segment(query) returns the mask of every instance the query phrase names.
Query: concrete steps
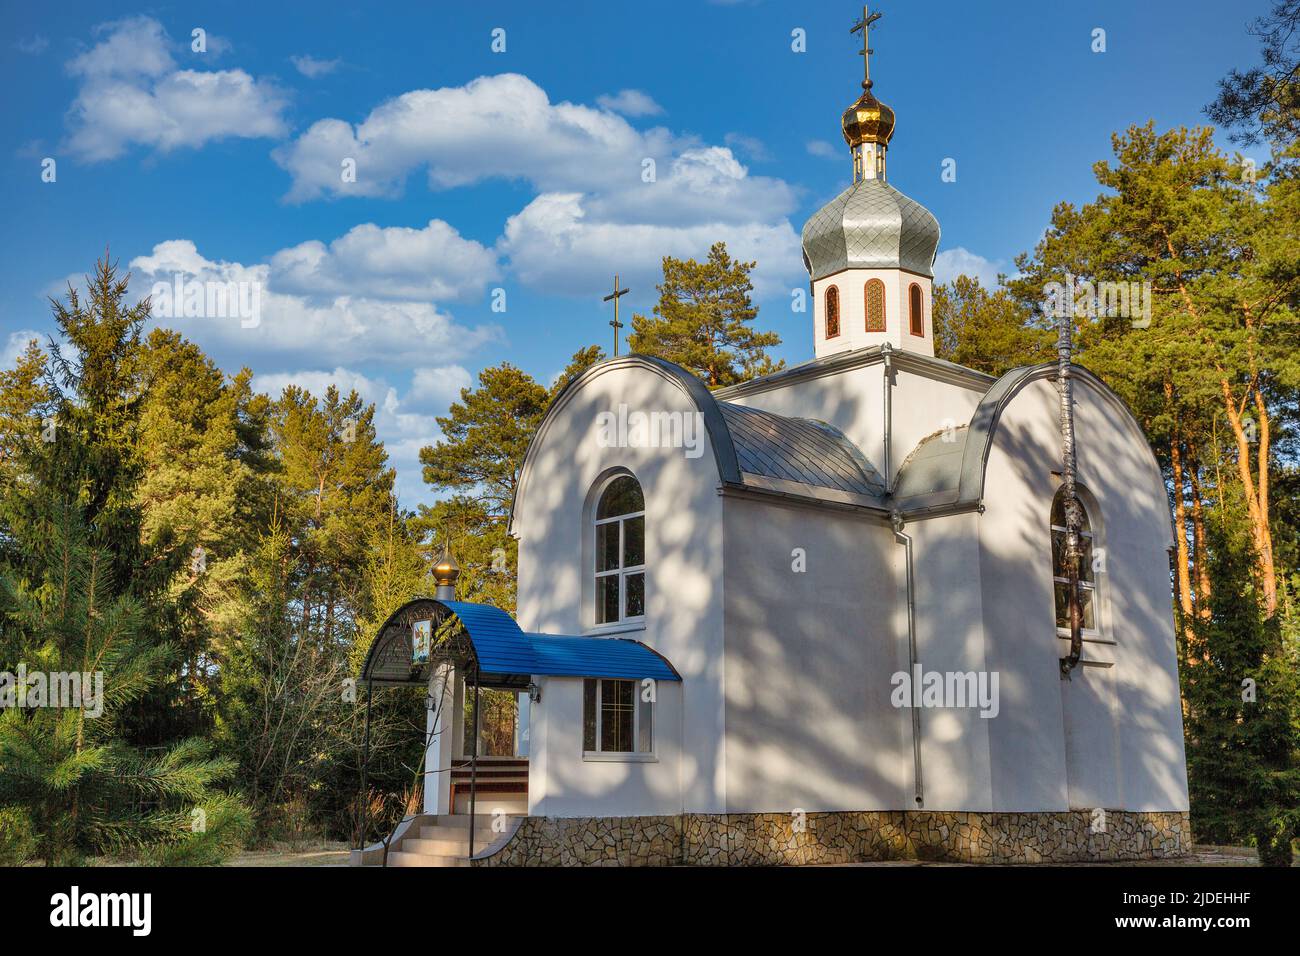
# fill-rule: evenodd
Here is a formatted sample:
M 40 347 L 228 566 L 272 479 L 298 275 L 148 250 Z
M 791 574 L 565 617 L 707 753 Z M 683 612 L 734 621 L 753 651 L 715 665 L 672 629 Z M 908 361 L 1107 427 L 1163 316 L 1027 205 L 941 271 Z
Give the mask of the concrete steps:
M 469 865 L 469 817 L 465 815 L 442 815 L 428 818 L 431 822 L 421 823 L 410 830 L 389 849 L 388 867 L 456 867 Z M 477 853 L 492 844 L 500 834 L 492 830 L 490 819 L 479 817 L 474 828 L 474 848 Z
M 442 825 L 424 825 L 419 828 L 418 838 L 432 840 L 451 840 L 463 842 L 468 842 L 468 828 Z M 495 835 L 489 827 L 480 826 L 475 828 L 475 846 L 482 846 L 484 840 L 491 842 Z
M 469 867 L 469 860 L 464 856 L 431 855 L 420 853 L 400 851 L 390 851 L 388 858 L 388 867 Z

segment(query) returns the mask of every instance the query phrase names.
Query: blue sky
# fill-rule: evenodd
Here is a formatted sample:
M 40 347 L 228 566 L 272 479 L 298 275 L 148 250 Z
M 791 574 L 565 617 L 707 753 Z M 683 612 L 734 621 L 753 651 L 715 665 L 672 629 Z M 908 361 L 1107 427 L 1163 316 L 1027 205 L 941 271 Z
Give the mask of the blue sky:
M 0 182 L 0 359 L 8 365 L 25 339 L 51 330 L 47 296 L 87 271 L 106 246 L 134 273 L 134 294 L 180 275 L 259 289 L 257 324 L 217 316 L 160 318 L 202 345 L 229 372 L 247 364 L 270 392 L 292 380 L 318 391 L 330 380 L 373 400 L 406 507 L 430 498 L 419 478 L 417 449 L 439 437 L 435 418 L 482 367 L 507 360 L 548 381 L 580 346 L 611 343 L 605 295 L 616 270 L 633 292 L 622 301 L 627 312 L 652 309 L 661 255 L 702 255 L 717 238 L 757 264 L 758 324 L 783 335 L 779 356 L 796 363 L 811 357 L 810 317 L 790 309 L 790 290 L 805 284 L 796 238 L 806 218 L 847 184 L 852 170 L 837 118 L 858 92 L 861 68 L 849 27 L 861 6 L 838 2 L 503 3 L 350 5 L 214 3 L 138 7 L 77 2 L 12 6 L 0 61 L 4 142 Z M 943 228 L 937 278 L 972 270 L 990 279 L 1038 240 L 1057 201 L 1086 202 L 1098 193 L 1090 166 L 1110 155 L 1110 133 L 1153 118 L 1159 128 L 1200 124 L 1219 77 L 1258 58 L 1246 23 L 1267 11 L 1267 0 L 1224 6 L 1208 2 L 976 3 L 887 4 L 872 40 L 875 92 L 899 114 L 889 160 L 890 182 L 934 211 Z M 956 160 L 956 182 L 940 179 L 945 159 Z M 806 31 L 806 52 L 792 51 L 794 29 Z M 1095 28 L 1105 29 L 1105 53 L 1092 52 Z M 194 28 L 205 30 L 206 52 L 192 50 Z M 644 160 L 654 159 L 655 182 L 643 182 Z M 355 160 L 355 182 L 343 182 L 346 160 Z M 41 179 L 46 159 L 54 159 L 54 182 Z M 504 30 L 504 52 L 492 48 L 497 29 Z

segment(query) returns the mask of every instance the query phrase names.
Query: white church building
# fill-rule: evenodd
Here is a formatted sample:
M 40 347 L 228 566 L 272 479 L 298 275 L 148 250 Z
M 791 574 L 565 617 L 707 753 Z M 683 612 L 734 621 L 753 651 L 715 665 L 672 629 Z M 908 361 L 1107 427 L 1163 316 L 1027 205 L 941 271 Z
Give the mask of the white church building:
M 524 742 L 511 769 L 525 783 L 474 853 L 476 865 L 800 863 L 910 857 L 1001 862 L 1155 858 L 1183 854 L 1190 844 L 1187 784 L 1169 572 L 1172 526 L 1162 474 L 1137 421 L 1105 383 L 1076 365 L 1072 378 L 1078 492 L 1085 511 L 1076 596 L 1082 653 L 1071 668 L 1071 578 L 1063 566 L 1062 436 L 1056 364 L 1018 368 L 997 379 L 934 357 L 931 293 L 940 228 L 934 216 L 887 181 L 886 157 L 895 119 L 867 83 L 841 124 L 853 159 L 854 182 L 808 221 L 801 240 L 811 284 L 813 360 L 712 393 L 686 369 L 634 354 L 602 361 L 572 380 L 552 404 L 523 462 L 510 530 L 519 543 L 517 625 L 533 661 L 567 660 L 517 677 Z M 439 820 L 466 812 L 447 792 L 453 753 L 463 753 L 463 732 L 454 721 L 450 741 L 431 742 L 426 811 Z M 443 672 L 436 692 L 458 706 L 472 690 Z M 477 813 L 490 815 L 500 795 L 490 789 L 477 796 Z

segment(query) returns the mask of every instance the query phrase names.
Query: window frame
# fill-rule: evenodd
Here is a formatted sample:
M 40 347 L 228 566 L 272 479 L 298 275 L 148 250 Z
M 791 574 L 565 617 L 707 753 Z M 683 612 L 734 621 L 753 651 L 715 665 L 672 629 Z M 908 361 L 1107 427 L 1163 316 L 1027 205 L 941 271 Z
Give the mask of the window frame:
M 918 282 L 912 282 L 909 287 L 908 295 L 909 311 L 909 330 L 912 335 L 924 338 L 925 334 L 924 317 L 923 292 Z
M 657 741 L 655 709 L 657 698 L 647 702 L 640 700 L 644 681 L 628 678 L 584 678 L 582 693 L 583 709 L 581 723 L 583 738 L 580 742 L 583 761 L 597 762 L 657 762 Z M 612 751 L 601 750 L 603 710 L 603 687 L 604 683 L 627 683 L 632 685 L 633 701 L 632 712 L 633 716 L 632 739 L 634 748 L 639 745 L 643 710 L 650 718 L 650 750 Z M 594 730 L 596 750 L 589 750 L 585 747 L 587 687 L 589 683 L 595 685 L 595 725 Z
M 887 309 L 887 289 L 883 280 L 876 278 L 870 278 L 864 285 L 863 301 L 864 307 L 864 331 L 870 334 L 888 333 Z M 877 286 L 880 292 L 879 328 L 872 328 L 872 311 L 870 305 L 870 296 L 873 285 Z
M 629 478 L 636 483 L 644 501 L 644 489 L 633 474 L 621 472 L 611 476 L 600 484 L 592 506 L 591 532 L 592 558 L 590 568 L 593 576 L 592 617 L 594 629 L 623 629 L 629 625 L 643 625 L 646 619 L 644 608 L 642 614 L 634 616 L 627 615 L 627 578 L 638 574 L 642 576 L 642 604 L 647 604 L 646 557 L 646 510 L 617 515 L 606 518 L 597 518 L 603 498 L 613 483 L 622 478 Z M 599 542 L 600 526 L 618 523 L 618 567 L 602 571 L 598 569 L 600 554 Z M 643 552 L 641 565 L 625 566 L 625 522 L 638 518 L 642 519 Z M 619 599 L 619 615 L 615 620 L 599 621 L 603 605 L 600 585 L 602 578 L 618 577 Z
M 831 283 L 824 292 L 825 330 L 825 339 L 838 338 L 842 330 L 839 289 L 837 285 Z M 834 331 L 831 331 L 833 319 Z
M 1087 568 L 1088 580 L 1081 575 L 1078 583 L 1082 592 L 1086 590 L 1090 594 L 1094 627 L 1082 626 L 1080 632 L 1084 640 L 1103 641 L 1102 614 L 1100 584 L 1096 579 L 1096 574 L 1090 563 Z M 1066 526 L 1054 523 L 1049 512 L 1049 560 L 1052 566 L 1052 586 L 1053 620 L 1055 624 L 1057 612 L 1056 601 L 1056 585 L 1069 585 L 1068 577 L 1056 575 L 1056 536 L 1067 534 Z M 1089 542 L 1088 555 L 1095 557 L 1098 552 L 1098 533 L 1094 528 L 1093 511 L 1089 508 L 1081 495 L 1077 495 L 1089 527 L 1085 530 L 1080 529 L 1080 539 Z M 1069 626 L 1056 625 L 1056 635 L 1069 640 L 1071 634 Z M 1052 501 L 1052 512 L 1055 512 L 1059 491 Z

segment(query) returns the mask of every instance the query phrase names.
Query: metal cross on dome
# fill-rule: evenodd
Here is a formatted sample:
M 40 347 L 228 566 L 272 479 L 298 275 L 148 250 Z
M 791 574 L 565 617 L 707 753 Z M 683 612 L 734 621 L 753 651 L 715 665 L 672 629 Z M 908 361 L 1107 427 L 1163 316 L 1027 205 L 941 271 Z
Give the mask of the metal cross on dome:
M 619 277 L 616 273 L 614 280 L 614 290 L 611 294 L 604 297 L 602 301 L 607 302 L 612 300 L 614 304 L 614 319 L 608 323 L 614 329 L 614 355 L 618 356 L 619 330 L 625 325 L 619 321 L 619 298 L 631 291 L 627 288 L 619 289 Z
M 864 57 L 864 79 L 863 84 L 864 88 L 869 88 L 871 84 L 869 73 L 869 57 L 874 51 L 869 46 L 869 30 L 871 25 L 883 16 L 882 12 L 870 13 L 868 6 L 864 4 L 862 17 L 851 29 L 851 33 L 862 32 L 862 50 L 858 53 Z

